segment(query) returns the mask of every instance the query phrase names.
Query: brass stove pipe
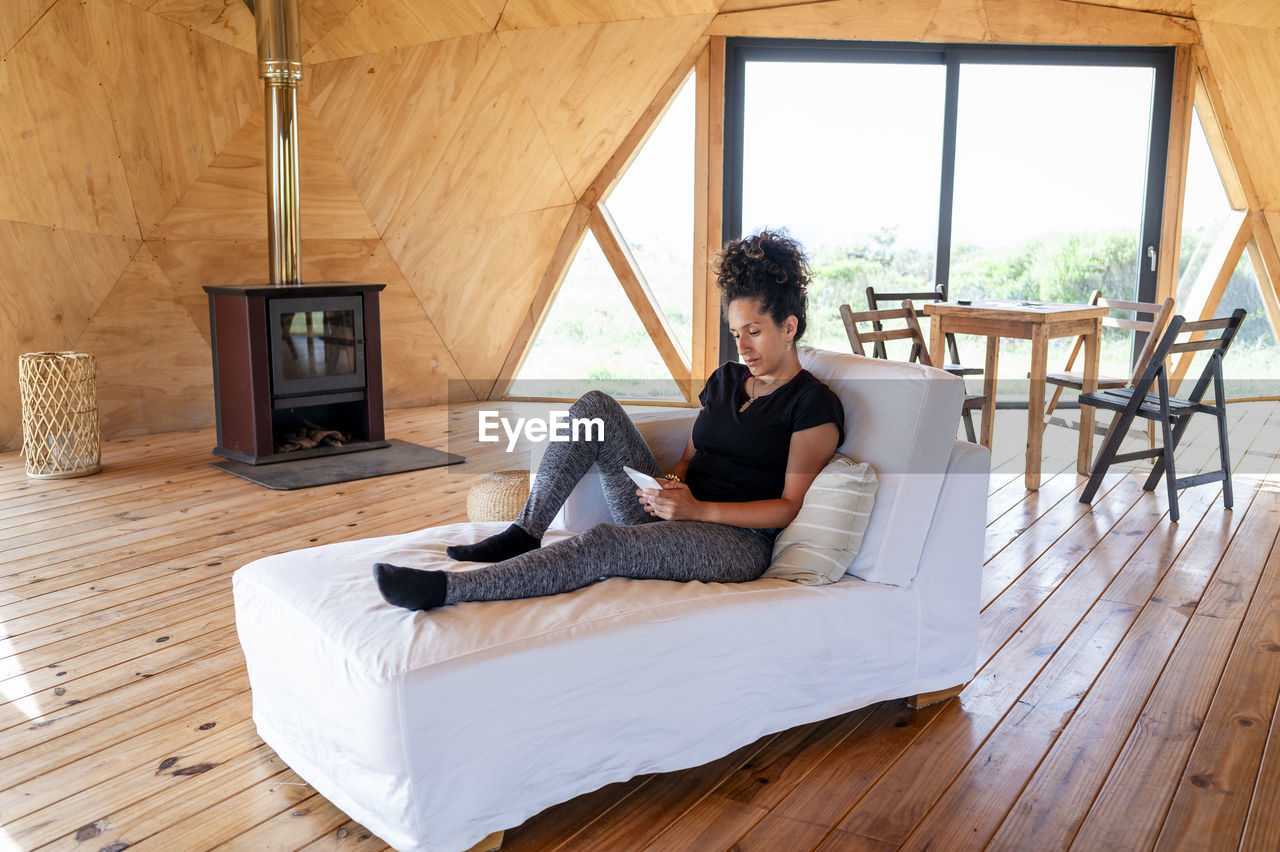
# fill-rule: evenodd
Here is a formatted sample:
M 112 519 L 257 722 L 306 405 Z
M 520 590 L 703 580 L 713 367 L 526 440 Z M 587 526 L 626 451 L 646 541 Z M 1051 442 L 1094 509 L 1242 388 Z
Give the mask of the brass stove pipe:
M 274 286 L 300 285 L 300 217 L 298 151 L 297 89 L 302 79 L 300 36 L 297 0 L 257 0 L 254 10 L 256 26 L 260 76 L 264 80 L 266 121 L 267 195 L 270 280 Z

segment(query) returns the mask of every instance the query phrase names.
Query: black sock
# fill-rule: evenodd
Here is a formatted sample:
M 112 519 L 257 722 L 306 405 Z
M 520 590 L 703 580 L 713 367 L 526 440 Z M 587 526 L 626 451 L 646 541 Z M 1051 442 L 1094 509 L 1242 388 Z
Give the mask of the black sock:
M 397 566 L 386 563 L 375 563 L 374 576 L 382 596 L 388 603 L 411 610 L 426 610 L 444 605 L 446 594 L 447 572 L 436 570 L 422 570 Z
M 540 547 L 541 538 L 536 538 L 514 523 L 505 530 L 474 544 L 450 546 L 446 548 L 447 556 L 458 561 L 485 562 L 496 562 L 511 558 Z

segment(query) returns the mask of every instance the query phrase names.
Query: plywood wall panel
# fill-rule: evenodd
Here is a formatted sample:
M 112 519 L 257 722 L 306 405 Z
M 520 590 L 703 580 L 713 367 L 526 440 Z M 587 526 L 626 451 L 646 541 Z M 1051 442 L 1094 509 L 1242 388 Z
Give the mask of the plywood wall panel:
M 62 2 L 47 11 L 0 65 L 0 219 L 136 239 L 140 236 L 125 170 L 122 166 L 108 102 L 98 81 L 101 72 L 93 51 L 97 41 L 81 4 Z
M 765 8 L 800 5 L 807 5 L 816 1 L 814 0 L 724 0 L 720 8 L 721 13 L 727 13 Z M 824 2 L 824 0 L 817 0 L 817 2 Z
M 262 93 L 253 56 L 146 12 L 122 0 L 88 0 L 85 4 L 95 37 L 93 45 L 114 120 L 115 130 L 143 236 L 148 236 L 221 149 L 253 113 L 262 111 Z
M 493 220 L 447 226 L 420 234 L 420 238 L 392 250 L 392 254 L 457 364 L 473 388 L 485 394 L 499 373 L 516 330 L 524 317 L 546 267 L 575 205 L 570 205 Z
M 693 15 L 653 21 L 632 21 L 535 30 L 518 30 L 498 33 L 507 55 L 576 196 L 583 193 L 677 66 L 704 34 L 711 15 Z
M 315 62 L 321 55 L 326 59 L 338 59 L 386 52 L 398 49 L 475 34 L 491 32 L 497 25 L 505 0 L 451 0 L 445 4 L 438 0 L 365 0 L 356 6 L 323 36 L 305 59 Z
M 508 0 L 498 25 L 498 30 L 543 28 L 637 19 L 650 19 L 717 12 L 721 0 Z
M 1280 246 L 1280 211 L 1264 211 L 1264 219 L 1272 235 L 1273 240 L 1277 246 Z
M 387 409 L 476 400 L 475 394 L 469 391 L 463 375 L 400 269 L 384 245 L 378 244 L 373 255 L 359 274 L 359 280 L 387 285 L 380 295 L 384 394 Z
M 1280 210 L 1280 159 L 1275 155 L 1280 141 L 1280 102 L 1275 93 L 1280 74 L 1280 32 L 1204 21 L 1201 25 L 1205 52 L 1219 87 L 1224 106 L 1242 155 L 1243 164 L 1254 186 L 1261 209 Z
M 256 33 L 254 16 L 244 0 L 125 0 L 137 7 L 194 31 L 230 45 L 256 56 Z
M 923 36 L 923 40 L 934 42 L 988 42 L 992 39 L 983 0 L 941 0 Z
M 730 36 L 764 36 L 829 39 L 856 39 L 918 41 L 922 38 L 939 6 L 938 0 L 835 0 L 830 2 L 798 6 L 768 7 L 754 11 L 722 12 L 710 27 L 711 34 Z
M 572 203 L 574 198 L 554 154 L 496 37 L 461 39 L 370 58 L 333 63 L 318 67 L 308 94 L 374 224 L 392 248 L 422 236 L 420 229 L 437 230 L 444 224 L 471 222 Z
M 314 58 L 310 53 L 333 28 L 338 25 L 355 9 L 361 0 L 308 0 L 300 6 L 299 15 L 301 46 L 304 56 L 304 62 L 323 61 Z M 323 52 L 328 59 L 338 58 L 329 55 L 326 48 Z
M 20 403 L 16 384 L 18 356 L 24 352 L 69 349 L 139 248 L 139 242 L 120 238 L 0 221 L 0 370 L 4 370 L 6 389 L 0 396 L 0 449 L 15 449 L 21 441 Z
M 1174 15 L 1187 18 L 1193 17 L 1192 0 L 1072 0 L 1074 2 L 1132 10 Z M 1250 3 L 1257 0 L 1245 0 Z
M 983 0 L 993 39 L 998 42 L 1103 45 L 1154 44 L 1158 45 L 1193 44 L 1198 41 L 1198 32 L 1194 22 L 1160 15 L 1076 3 L 1069 0 Z
M 1207 21 L 1276 30 L 1280 28 L 1280 4 L 1270 0 L 1190 0 L 1196 18 L 1201 21 Z
M 141 249 L 104 301 L 73 348 L 93 354 L 98 363 L 97 397 L 101 430 L 104 438 L 213 426 L 214 420 L 211 358 L 209 346 L 146 247 Z
M 472 36 L 380 55 L 329 63 L 309 69 L 304 82 L 309 100 L 355 188 L 380 233 L 386 231 L 396 210 L 426 181 L 434 165 L 422 159 L 423 150 L 436 136 L 453 131 L 444 122 L 460 123 L 466 107 L 454 108 L 460 98 L 475 87 L 472 77 L 483 74 L 497 59 L 498 47 L 492 36 Z
M 5 56 L 53 4 L 56 0 L 8 0 L 0 5 L 0 57 Z
M 1193 21 L 1063 0 L 982 0 L 993 41 L 1011 43 L 1078 44 L 1173 44 L 1194 43 L 1198 37 Z M 824 3 L 721 14 L 711 26 L 710 33 L 721 35 L 916 41 L 923 39 L 941 4 L 936 0 L 834 0 Z
M 208 340 L 209 328 L 207 295 L 202 289 L 204 285 L 262 283 L 269 281 L 267 239 L 238 241 L 222 240 L 169 240 L 148 242 L 157 263 L 202 335 Z M 306 281 L 354 281 L 374 253 L 378 242 L 371 240 L 303 240 L 300 251 L 302 279 Z
M 223 149 L 151 234 L 152 239 L 258 239 L 267 233 L 267 201 L 264 117 L 255 113 Z M 300 98 L 298 114 L 299 128 L 299 193 L 301 201 L 300 227 L 303 239 L 378 239 L 377 233 L 310 106 Z
M 468 223 L 505 217 L 574 203 L 575 197 L 538 119 L 523 95 L 518 73 L 495 42 L 491 41 L 494 61 L 472 77 L 474 83 L 443 118 L 441 132 L 421 147 L 420 163 L 427 167 L 420 171 L 421 182 L 411 186 L 412 193 L 404 198 L 383 236 L 394 255 L 404 244 L 421 239 L 425 233 L 439 229 L 442 223 Z

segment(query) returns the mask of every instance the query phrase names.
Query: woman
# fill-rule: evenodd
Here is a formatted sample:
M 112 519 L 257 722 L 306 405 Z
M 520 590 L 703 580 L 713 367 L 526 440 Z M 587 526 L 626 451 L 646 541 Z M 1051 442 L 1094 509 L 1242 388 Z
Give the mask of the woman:
M 601 391 L 591 391 L 570 407 L 570 418 L 603 418 L 605 440 L 551 443 L 542 460 L 529 497 L 518 519 L 506 530 L 475 544 L 447 548 L 452 559 L 495 564 L 460 572 L 409 569 L 378 562 L 373 570 L 384 600 L 407 609 L 429 609 L 458 602 L 533 597 L 573 590 L 609 576 L 709 582 L 744 582 L 758 578 L 770 564 L 774 537 L 797 515 L 808 487 L 843 440 L 843 410 L 837 395 L 801 367 L 794 345 L 805 331 L 807 262 L 799 244 L 782 234 L 764 231 L 725 246 L 718 256 L 717 274 L 728 323 L 743 363 L 725 362 L 708 380 L 699 397 L 702 404 L 683 455 L 657 489 L 637 489 L 622 468 L 626 465 L 658 477 L 660 466 L 620 405 Z M 614 524 L 603 524 L 542 549 L 540 539 L 573 488 L 593 463 L 597 464 Z

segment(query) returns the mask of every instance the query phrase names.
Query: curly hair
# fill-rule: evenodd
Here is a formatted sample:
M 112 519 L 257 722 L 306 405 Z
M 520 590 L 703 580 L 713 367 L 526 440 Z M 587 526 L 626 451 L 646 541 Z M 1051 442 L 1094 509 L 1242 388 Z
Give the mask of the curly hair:
M 722 303 L 726 308 L 730 302 L 743 298 L 760 300 L 764 312 L 780 325 L 793 314 L 798 322 L 795 339 L 799 341 L 806 328 L 807 287 L 810 282 L 808 260 L 801 245 L 784 231 L 763 230 L 739 240 L 727 242 L 716 256 L 717 285 L 722 292 Z

